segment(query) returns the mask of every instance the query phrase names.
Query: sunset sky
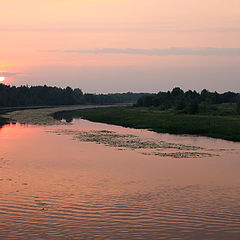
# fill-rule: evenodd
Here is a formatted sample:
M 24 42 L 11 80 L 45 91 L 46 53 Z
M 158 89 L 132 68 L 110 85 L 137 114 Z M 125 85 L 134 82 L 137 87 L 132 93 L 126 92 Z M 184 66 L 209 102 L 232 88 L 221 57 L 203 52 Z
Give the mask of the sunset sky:
M 105 93 L 110 92 L 156 92 L 171 89 L 176 86 L 183 88 L 200 90 L 204 88 L 220 91 L 240 91 L 240 0 L 111 0 L 43 0 L 39 1 L 25 0 L 10 0 L 1 2 L 0 27 L 1 36 L 0 41 L 0 77 L 5 77 L 5 83 L 13 85 L 41 85 L 45 84 L 49 85 L 79 87 L 85 92 Z

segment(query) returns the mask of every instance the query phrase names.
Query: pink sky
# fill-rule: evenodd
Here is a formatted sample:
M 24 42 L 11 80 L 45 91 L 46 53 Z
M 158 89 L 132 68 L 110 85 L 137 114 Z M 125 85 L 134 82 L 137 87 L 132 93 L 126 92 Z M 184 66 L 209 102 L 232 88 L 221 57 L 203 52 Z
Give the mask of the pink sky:
M 50 85 L 78 87 L 88 92 L 123 92 L 128 91 L 157 92 L 161 90 L 168 90 L 176 86 L 180 86 L 184 89 L 195 89 L 199 90 L 203 88 L 220 91 L 240 91 L 240 4 L 239 0 L 198 0 L 194 1 L 186 0 L 89 0 L 82 1 L 76 0 L 44 0 L 40 1 L 20 0 L 11 0 L 1 3 L 0 25 L 1 37 L 0 73 L 6 77 L 6 83 L 17 85 L 25 84 L 32 85 L 39 85 L 46 84 Z

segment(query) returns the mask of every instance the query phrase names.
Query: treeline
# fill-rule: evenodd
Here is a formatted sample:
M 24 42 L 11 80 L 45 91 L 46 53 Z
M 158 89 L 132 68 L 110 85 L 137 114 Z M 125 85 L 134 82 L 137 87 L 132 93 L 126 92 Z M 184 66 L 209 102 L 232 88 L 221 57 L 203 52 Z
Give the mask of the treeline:
M 127 93 L 105 94 L 84 94 L 81 89 L 77 88 L 73 89 L 69 87 L 63 88 L 45 86 L 32 86 L 30 87 L 26 86 L 22 86 L 18 87 L 0 84 L 0 107 L 8 107 L 31 106 L 59 105 L 65 105 L 88 104 L 113 104 L 118 103 L 137 102 L 138 98 L 144 95 L 143 93 L 133 93 L 129 92 Z
M 164 92 L 160 92 L 156 94 L 150 94 L 140 97 L 137 102 L 135 106 L 148 107 L 157 107 L 161 110 L 166 110 L 172 108 L 180 111 L 184 113 L 193 114 L 197 113 L 202 112 L 202 113 L 212 111 L 217 109 L 215 105 L 227 103 L 230 104 L 234 104 L 236 107 L 236 111 L 240 114 L 240 94 L 232 92 L 227 92 L 220 94 L 221 93 L 207 91 L 206 89 L 202 90 L 201 93 L 194 91 L 189 90 L 185 92 L 180 88 L 176 86 L 172 91 Z

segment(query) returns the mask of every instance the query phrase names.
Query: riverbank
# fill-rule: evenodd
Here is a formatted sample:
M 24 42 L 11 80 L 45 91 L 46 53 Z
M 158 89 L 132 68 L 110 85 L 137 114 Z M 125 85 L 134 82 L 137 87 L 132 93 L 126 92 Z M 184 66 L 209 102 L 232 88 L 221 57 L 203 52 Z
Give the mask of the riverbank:
M 81 117 L 90 121 L 99 122 L 141 129 L 149 129 L 160 133 L 183 134 L 188 134 L 204 136 L 234 141 L 240 141 L 240 116 L 236 115 L 224 116 L 202 115 L 179 114 L 175 112 L 167 111 L 160 111 L 154 108 L 132 107 L 114 107 L 116 108 L 90 109 L 85 109 L 67 112 L 59 112 L 54 115 L 59 119 L 63 118 L 65 119 Z
M 8 122 L 17 122 L 22 124 L 43 125 L 52 125 L 67 124 L 64 122 L 60 121 L 60 119 L 53 118 L 52 115 L 57 112 L 70 112 L 83 109 L 100 108 L 119 106 L 120 105 L 72 105 L 70 106 L 50 106 L 44 107 L 40 106 L 36 107 L 11 108 L 4 108 L 0 109 L 0 120 L 3 124 L 2 125 L 7 123 Z
M 51 106 L 28 106 L 26 107 L 4 107 L 0 108 L 0 127 L 11 122 L 15 122 L 17 120 L 11 119 L 10 120 L 11 115 L 15 115 L 11 113 L 16 111 L 19 112 L 25 110 L 38 110 L 44 108 L 54 108 Z

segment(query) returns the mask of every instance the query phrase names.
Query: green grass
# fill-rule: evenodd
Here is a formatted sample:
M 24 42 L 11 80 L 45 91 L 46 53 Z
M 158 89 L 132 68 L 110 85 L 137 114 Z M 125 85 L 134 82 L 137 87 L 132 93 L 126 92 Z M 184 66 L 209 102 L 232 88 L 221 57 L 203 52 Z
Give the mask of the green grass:
M 235 141 L 240 141 L 240 116 L 236 115 L 221 116 L 207 115 L 199 115 L 180 114 L 175 111 L 159 111 L 158 109 L 154 108 L 126 107 L 114 107 L 116 108 L 92 109 L 80 110 L 63 113 L 63 117 L 81 117 L 90 121 L 107 123 L 126 127 L 148 129 L 161 133 L 186 134 L 191 134 L 225 139 Z

